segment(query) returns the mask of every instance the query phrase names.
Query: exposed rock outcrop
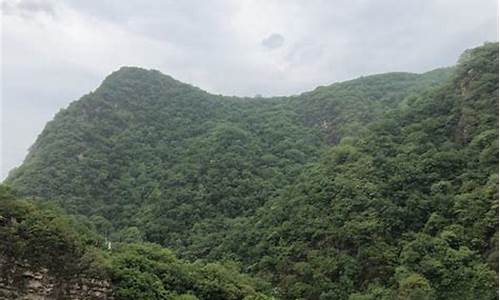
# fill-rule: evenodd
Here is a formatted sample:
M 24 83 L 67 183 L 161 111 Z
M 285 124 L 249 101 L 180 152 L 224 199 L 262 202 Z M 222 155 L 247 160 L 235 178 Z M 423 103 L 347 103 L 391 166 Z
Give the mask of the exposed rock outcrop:
M 113 299 L 111 286 L 108 281 L 104 280 L 81 277 L 65 278 L 57 278 L 48 273 L 48 269 L 43 269 L 35 271 L 31 270 L 30 266 L 24 264 L 18 263 L 7 265 L 4 260 L 0 259 L 2 272 L 0 274 L 0 300 L 8 299 L 31 300 L 87 299 L 92 300 L 108 300 Z

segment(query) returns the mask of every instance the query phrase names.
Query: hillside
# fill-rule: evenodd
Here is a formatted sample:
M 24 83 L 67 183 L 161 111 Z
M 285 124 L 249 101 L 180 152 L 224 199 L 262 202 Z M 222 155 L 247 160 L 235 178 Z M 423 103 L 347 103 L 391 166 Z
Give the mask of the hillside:
M 264 299 L 264 294 L 285 299 L 495 299 L 498 295 L 498 68 L 498 44 L 487 44 L 464 53 L 456 66 L 422 74 L 392 73 L 364 77 L 319 88 L 296 96 L 269 98 L 238 98 L 210 94 L 155 71 L 126 66 L 108 76 L 98 88 L 59 112 L 38 137 L 22 165 L 11 172 L 5 183 L 13 187 L 20 195 L 42 203 L 51 200 L 87 228 L 96 241 L 106 239 L 123 246 L 109 253 L 99 246 L 118 299 L 161 299 L 189 294 L 205 299 Z M 217 274 L 224 289 L 210 289 L 207 280 Z M 171 249 L 180 259 L 165 249 L 148 243 L 155 243 Z M 186 280 L 170 282 L 172 274 Z M 130 266 L 129 262 L 136 259 L 141 262 Z M 133 286 L 145 289 L 141 295 Z M 273 289 L 260 281 L 270 282 Z
M 497 299 L 498 232 L 498 44 L 492 44 L 465 53 L 450 80 L 436 89 L 408 97 L 395 109 L 388 112 L 382 120 L 373 123 L 357 138 L 346 138 L 326 152 L 317 163 L 307 167 L 294 185 L 260 209 L 255 216 L 239 225 L 222 247 L 221 253 L 237 253 L 253 271 L 277 284 L 285 298 L 328 299 L 368 299 Z
M 240 273 L 237 265 L 229 263 L 210 263 L 199 261 L 193 263 L 178 259 L 168 250 L 149 243 L 138 244 L 118 243 L 108 244 L 104 238 L 96 234 L 92 225 L 79 218 L 68 216 L 62 211 L 51 204 L 32 203 L 19 197 L 8 187 L 0 185 L 0 274 L 0 299 L 87 299 L 91 300 L 122 299 L 159 299 L 182 300 L 205 299 L 248 299 L 263 300 L 271 299 L 260 292 L 269 288 L 260 281 Z
M 190 242 L 191 232 L 220 233 L 231 219 L 249 216 L 298 176 L 305 165 L 317 161 L 334 135 L 337 140 L 376 118 L 414 90 L 442 81 L 450 72 L 444 71 L 420 75 L 403 73 L 372 76 L 315 90 L 296 97 L 260 99 L 215 96 L 156 72 L 127 67 L 110 75 L 96 91 L 71 104 L 67 109 L 61 111 L 46 127 L 32 147 L 23 165 L 9 176 L 7 182 L 16 188 L 21 194 L 55 200 L 70 213 L 84 215 L 106 230 L 100 232 L 119 240 L 131 238 L 131 233 L 136 233 L 134 239 L 153 241 L 167 246 L 181 247 Z

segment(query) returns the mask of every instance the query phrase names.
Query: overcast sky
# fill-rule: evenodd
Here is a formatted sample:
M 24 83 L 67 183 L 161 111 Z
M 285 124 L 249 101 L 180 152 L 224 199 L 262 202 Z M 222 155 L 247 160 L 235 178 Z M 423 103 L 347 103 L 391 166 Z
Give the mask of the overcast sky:
M 497 0 L 326 0 L 290 1 L 254 0 L 212 1 L 74 0 L 62 1 L 40 0 L 2 0 L 2 51 L 1 174 L 0 179 L 6 176 L 9 170 L 21 163 L 28 149 L 47 122 L 62 108 L 97 87 L 106 75 L 124 65 L 130 65 L 157 69 L 178 79 L 214 93 L 229 95 L 289 95 L 312 89 L 317 86 L 370 74 L 392 71 L 423 72 L 437 67 L 453 65 L 462 51 L 489 41 L 498 41 Z

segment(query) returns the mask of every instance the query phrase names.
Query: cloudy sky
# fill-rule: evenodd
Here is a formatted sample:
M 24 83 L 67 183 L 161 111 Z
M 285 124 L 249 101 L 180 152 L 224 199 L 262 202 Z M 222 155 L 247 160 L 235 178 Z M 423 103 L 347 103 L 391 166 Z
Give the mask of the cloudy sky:
M 86 0 L 3 0 L 1 7 L 2 23 L 1 68 L 2 101 L 1 122 L 1 178 L 6 177 L 8 171 L 21 163 L 33 141 L 56 112 L 84 94 L 96 88 L 106 75 L 124 65 L 130 65 L 157 69 L 180 80 L 197 86 L 210 92 L 231 95 L 288 95 L 311 89 L 315 87 L 368 74 L 395 71 L 423 72 L 438 67 L 454 64 L 462 50 L 480 45 L 485 41 L 498 41 L 497 0 L 312 0 L 305 1 L 241 0 L 200 1 Z

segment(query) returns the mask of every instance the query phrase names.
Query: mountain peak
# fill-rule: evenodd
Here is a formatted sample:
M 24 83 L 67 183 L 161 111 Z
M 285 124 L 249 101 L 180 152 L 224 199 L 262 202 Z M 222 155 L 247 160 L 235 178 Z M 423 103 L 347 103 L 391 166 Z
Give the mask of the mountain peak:
M 180 86 L 188 86 L 168 75 L 166 75 L 157 70 L 152 69 L 148 69 L 132 66 L 122 66 L 117 70 L 108 75 L 103 82 L 100 88 L 104 87 L 119 88 L 130 86 L 137 88 L 142 88 L 154 85 L 167 87 Z

